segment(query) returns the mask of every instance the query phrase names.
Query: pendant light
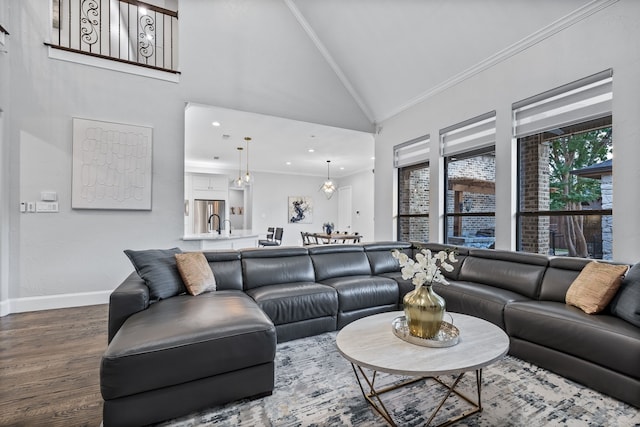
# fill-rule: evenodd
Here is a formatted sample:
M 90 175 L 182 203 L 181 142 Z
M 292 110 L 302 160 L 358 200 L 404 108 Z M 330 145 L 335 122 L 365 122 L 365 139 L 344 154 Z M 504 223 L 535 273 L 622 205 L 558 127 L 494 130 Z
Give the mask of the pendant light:
M 321 187 L 321 191 L 323 191 L 327 199 L 331 199 L 336 189 L 336 188 L 333 182 L 331 181 L 330 176 L 330 160 L 327 160 L 327 179 Z
M 253 180 L 253 176 L 250 174 L 249 169 L 249 142 L 250 142 L 252 138 L 250 137 L 245 137 L 244 139 L 246 142 L 246 173 L 244 177 L 244 181 L 245 185 L 247 185 L 251 184 Z
M 244 187 L 244 183 L 241 174 L 241 157 L 243 148 L 241 147 L 237 147 L 237 148 L 239 155 L 238 177 L 234 182 L 234 187 L 237 188 L 242 188 Z

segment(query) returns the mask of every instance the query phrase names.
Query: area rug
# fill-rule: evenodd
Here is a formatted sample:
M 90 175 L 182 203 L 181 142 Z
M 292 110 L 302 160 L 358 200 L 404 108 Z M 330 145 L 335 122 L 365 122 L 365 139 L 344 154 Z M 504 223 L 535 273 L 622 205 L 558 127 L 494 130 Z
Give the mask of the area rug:
M 240 401 L 163 423 L 158 426 L 186 427 L 201 426 L 381 426 L 388 425 L 364 400 L 350 364 L 336 351 L 335 332 L 278 344 L 276 358 L 276 384 L 273 395 L 261 399 Z M 506 357 L 484 369 L 482 395 L 483 411 L 457 422 L 455 426 L 640 426 L 640 413 L 637 409 L 563 378 L 548 371 L 510 356 Z M 445 390 L 431 382 L 422 382 L 384 395 L 384 402 L 398 426 L 423 426 Z M 468 409 L 468 404 L 456 396 L 447 401 L 431 424 L 437 424 Z M 471 373 L 462 378 L 461 389 L 471 396 L 475 396 L 475 376 Z M 376 381 L 392 382 L 401 378 L 380 373 Z M 450 383 L 449 377 L 442 378 Z

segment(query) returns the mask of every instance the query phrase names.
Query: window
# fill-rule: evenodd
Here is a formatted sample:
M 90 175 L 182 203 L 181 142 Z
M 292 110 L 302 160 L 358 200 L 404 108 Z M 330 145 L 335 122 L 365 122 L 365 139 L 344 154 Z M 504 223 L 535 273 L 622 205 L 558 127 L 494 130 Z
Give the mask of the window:
M 428 135 L 399 145 L 394 147 L 394 165 L 398 170 L 398 206 L 397 239 L 401 241 L 412 241 L 427 242 L 429 238 L 429 166 L 428 162 L 430 137 Z
M 493 147 L 478 151 L 449 156 L 445 158 L 446 189 L 445 240 L 447 244 L 479 248 L 493 248 L 495 241 L 495 153 Z
M 518 250 L 529 252 L 612 260 L 612 137 L 611 116 L 605 118 L 556 129 L 518 139 L 519 177 Z
M 517 219 L 517 240 L 518 250 L 536 253 L 606 259 L 612 259 L 612 126 L 611 107 L 613 95 L 612 88 L 612 70 L 607 70 L 513 104 L 514 134 L 518 142 L 518 173 L 519 189 Z
M 403 241 L 429 242 L 429 167 L 428 162 L 416 165 L 410 166 L 399 169 L 398 190 L 398 240 Z
M 462 246 L 481 248 L 493 248 L 495 243 L 495 127 L 496 115 L 493 111 L 439 131 L 440 133 L 442 154 L 445 159 L 445 243 Z

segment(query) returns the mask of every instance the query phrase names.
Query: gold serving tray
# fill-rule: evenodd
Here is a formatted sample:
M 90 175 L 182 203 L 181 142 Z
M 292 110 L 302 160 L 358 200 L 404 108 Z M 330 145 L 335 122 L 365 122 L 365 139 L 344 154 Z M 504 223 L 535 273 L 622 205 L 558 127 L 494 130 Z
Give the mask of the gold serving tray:
M 434 337 L 427 339 L 422 338 L 411 335 L 408 328 L 405 315 L 394 318 L 392 322 L 392 328 L 394 335 L 403 340 L 412 344 L 427 347 L 435 347 L 439 348 L 446 347 L 450 347 L 456 345 L 459 341 L 459 330 L 451 323 L 444 321 L 442 322 L 440 330 Z

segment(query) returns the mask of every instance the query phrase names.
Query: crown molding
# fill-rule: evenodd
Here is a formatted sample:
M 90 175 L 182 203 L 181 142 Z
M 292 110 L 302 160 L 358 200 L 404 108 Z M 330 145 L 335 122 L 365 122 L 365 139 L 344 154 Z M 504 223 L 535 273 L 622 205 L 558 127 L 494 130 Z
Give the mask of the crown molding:
M 376 120 L 379 123 L 389 119 L 422 102 L 429 98 L 454 86 L 502 62 L 526 50 L 598 12 L 611 6 L 620 0 L 594 0 L 581 7 L 515 43 L 489 57 L 458 74 L 429 89 L 392 110 L 386 115 Z

